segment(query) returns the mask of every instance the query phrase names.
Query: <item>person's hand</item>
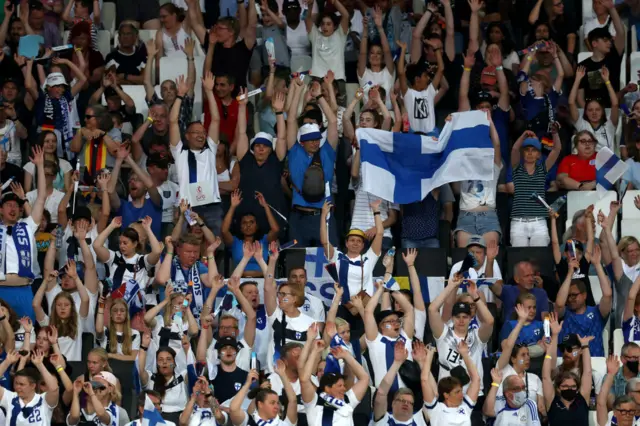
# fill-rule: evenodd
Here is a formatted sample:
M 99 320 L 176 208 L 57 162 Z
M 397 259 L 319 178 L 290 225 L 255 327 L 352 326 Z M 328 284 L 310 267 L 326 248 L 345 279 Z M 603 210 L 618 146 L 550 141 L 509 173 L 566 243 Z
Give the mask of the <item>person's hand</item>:
M 364 92 L 362 88 L 358 88 L 356 91 L 355 95 L 355 99 L 359 101 L 364 97 Z
M 608 10 L 610 10 L 614 8 L 614 4 L 613 0 L 600 0 L 601 5 L 607 9 Z
M 576 70 L 575 75 L 576 80 L 580 81 L 586 74 L 586 70 L 585 66 L 581 65 L 579 65 Z
M 491 241 L 487 244 L 486 255 L 487 259 L 495 260 L 497 257 L 499 253 L 499 247 L 496 241 Z
M 286 370 L 286 366 L 285 362 L 281 359 L 276 360 L 275 371 L 277 373 L 280 378 L 284 380 L 287 379 Z
M 373 212 L 375 213 L 380 211 L 381 199 L 376 199 L 370 203 L 370 206 Z
M 31 357 L 31 361 L 36 367 L 41 366 L 42 366 L 44 357 L 44 353 L 42 351 L 38 350 L 34 350 L 32 353 Z
M 255 252 L 255 246 L 251 243 L 245 242 L 243 245 L 243 257 L 247 259 L 251 259 L 254 256 Z
M 12 351 L 8 353 L 7 354 L 5 360 L 11 365 L 15 364 L 16 363 L 20 360 L 20 355 L 18 351 Z
M 257 370 L 253 369 L 252 368 L 249 372 L 245 385 L 249 386 L 251 384 L 254 382 L 257 382 L 259 379 L 259 374 Z
M 227 283 L 227 287 L 231 293 L 235 295 L 238 294 L 240 285 L 240 277 L 236 276 L 232 276 L 228 279 Z
M 414 340 L 412 344 L 412 356 L 414 361 L 415 361 L 422 367 L 426 360 L 427 354 L 424 343 L 418 340 Z M 394 360 L 395 358 L 395 346 L 394 348 Z M 404 345 L 401 346 L 404 348 Z
M 129 157 L 130 153 L 130 148 L 129 146 L 124 144 L 120 144 L 118 147 L 117 154 L 117 159 L 124 160 L 125 160 Z
M 62 354 L 54 353 L 49 356 L 49 360 L 54 367 L 62 367 L 63 369 L 66 367 L 66 363 L 64 357 L 64 356 L 60 355 Z
M 333 71 L 332 70 L 328 70 L 323 80 L 326 85 L 328 86 L 332 86 L 335 78 L 335 75 Z
M 608 375 L 612 376 L 616 375 L 619 369 L 620 364 L 618 356 L 613 354 L 608 356 L 606 364 L 607 366 L 607 371 Z
M 51 345 L 57 344 L 58 338 L 58 331 L 56 326 L 52 325 L 51 325 L 47 334 L 47 336 L 48 340 Z
M 377 28 L 381 28 L 383 24 L 383 17 L 382 19 L 383 14 L 382 9 L 378 6 L 376 5 L 373 10 L 373 17 L 374 23 Z
M 602 76 L 604 82 L 608 82 L 609 81 L 610 73 L 607 67 L 606 66 L 602 66 L 602 67 L 600 70 L 600 72 Z
M 593 265 L 597 265 L 601 264 L 602 256 L 601 249 L 599 245 L 595 244 L 593 248 L 593 251 L 591 257 L 591 262 Z
M 213 256 L 218 247 L 220 246 L 222 242 L 220 237 L 218 236 L 216 236 L 216 237 L 212 243 L 207 247 L 207 253 Z
M 15 55 L 14 53 L 14 60 L 19 67 L 21 67 L 24 65 L 26 65 L 26 58 L 23 56 L 21 56 L 16 53 Z
M 177 92 L 178 96 L 182 96 L 182 97 L 186 95 L 189 89 L 186 79 L 184 75 L 180 75 L 176 80 Z
M 317 323 L 314 322 L 309 328 L 307 332 L 307 341 L 315 341 L 318 335 L 318 328 Z
M 173 253 L 174 251 L 173 240 L 171 236 L 166 236 L 164 240 L 166 251 L 169 252 Z
M 468 282 L 467 288 L 467 292 L 474 300 L 478 298 L 478 290 L 476 282 L 471 280 L 467 280 Z
M 526 322 L 526 321 L 528 317 L 528 312 L 526 308 L 521 304 L 517 304 L 515 308 L 519 322 Z
M 577 336 L 580 343 L 581 347 L 588 346 L 591 341 L 596 337 L 592 336 L 588 336 L 582 337 L 579 335 Z
M 521 136 L 521 139 L 532 138 L 537 138 L 536 134 L 533 131 L 529 130 L 525 130 Z
M 376 101 L 376 102 L 380 100 L 380 96 L 378 88 L 378 86 L 374 86 L 370 89 L 369 94 L 369 99 L 372 101 Z
M 549 316 L 550 328 L 552 335 L 559 335 L 561 331 L 563 323 L 564 322 L 558 322 L 558 318 L 556 313 L 550 311 Z
M 344 293 L 344 290 L 342 286 L 338 283 L 334 283 L 334 290 L 335 296 L 333 297 L 337 297 L 337 300 L 341 301 Z
M 30 161 L 35 165 L 38 167 L 42 167 L 44 163 L 44 152 L 42 148 L 42 147 L 35 145 L 32 149 L 32 151 L 33 157 L 30 157 Z
M 432 2 L 428 2 L 426 6 L 427 10 L 429 11 L 434 15 L 438 12 L 438 8 L 436 4 Z
M 469 356 L 469 348 L 466 342 L 467 341 L 462 340 L 458 343 L 457 347 L 457 351 L 463 356 Z
M 255 191 L 255 197 L 259 204 L 259 205 L 265 209 L 269 208 L 268 204 L 265 199 L 263 194 L 261 192 L 257 191 Z
M 426 39 L 428 40 L 424 40 L 424 43 L 429 46 L 433 48 L 434 50 L 442 47 L 442 42 L 438 39 Z
M 571 258 L 569 261 L 569 273 L 572 274 L 577 270 L 580 268 L 578 260 L 575 258 Z
M 358 312 L 364 310 L 364 304 L 361 296 L 357 295 L 350 297 L 350 302 Z
M 285 101 L 286 101 L 284 93 L 280 92 L 277 92 L 272 98 L 272 108 L 274 112 L 282 112 L 284 109 L 285 105 Z
M 398 339 L 395 344 L 394 347 L 394 361 L 401 363 L 403 363 L 408 357 L 408 352 L 405 346 L 405 342 L 400 339 Z
M 236 189 L 232 192 L 231 197 L 231 206 L 235 208 L 239 206 L 241 204 L 242 200 L 242 192 L 238 189 Z
M 316 98 L 322 94 L 322 90 L 320 85 L 319 82 L 315 81 L 311 83 L 309 90 L 311 97 Z
M 326 347 L 326 346 L 324 341 L 320 339 L 317 339 L 313 341 L 313 343 L 312 350 L 315 352 L 319 352 L 321 353 Z
M 248 89 L 246 88 L 240 87 L 238 96 L 239 100 L 237 101 L 239 105 L 243 105 L 245 106 L 245 108 L 248 103 L 249 99 L 248 94 Z
M 120 216 L 116 216 L 118 217 L 114 217 L 110 224 L 113 228 L 120 228 L 122 225 L 122 217 Z
M 150 231 L 151 231 L 151 227 L 153 220 L 150 216 L 145 216 L 142 220 L 142 225 L 145 230 Z
M 4 13 L 6 17 L 11 17 L 13 14 L 15 10 L 15 8 L 12 1 L 5 1 L 4 6 Z
M 73 233 L 74 237 L 80 241 L 80 240 L 84 240 L 86 237 L 89 224 L 85 222 L 78 222 L 80 223 L 76 223 L 73 227 Z
M 142 336 L 141 342 L 141 346 L 147 347 L 150 345 L 151 341 L 151 334 L 148 332 L 144 332 Z
M 195 44 L 195 40 L 192 38 L 187 38 L 185 41 L 184 52 L 188 58 L 192 59 L 194 56 Z
M 472 13 L 478 13 L 480 10 L 484 5 L 484 3 L 479 0 L 468 0 L 469 6 L 471 10 Z
M 202 77 L 202 82 L 205 92 L 212 92 L 214 88 L 215 84 L 215 78 L 212 72 L 210 71 L 206 71 L 206 72 L 203 78 Z
M 82 386 L 84 392 L 90 397 L 96 396 L 92 386 L 90 382 L 84 382 Z
M 145 46 L 147 51 L 148 57 L 153 57 L 157 54 L 157 50 L 155 40 L 151 39 L 145 42 Z
M 31 333 L 33 329 L 33 325 L 31 320 L 30 318 L 25 316 L 20 319 L 19 322 L 21 324 L 25 331 L 25 333 Z
M 105 74 L 103 77 L 101 82 L 103 87 L 106 88 L 110 87 L 112 84 L 112 82 L 108 74 Z
M 98 176 L 97 181 L 98 186 L 102 191 L 106 191 L 108 190 L 108 186 L 111 178 L 111 174 L 103 173 Z
M 367 31 L 369 23 L 369 19 L 367 15 L 365 15 L 362 17 L 363 33 L 363 34 L 367 34 Z
M 69 277 L 75 279 L 78 277 L 77 272 L 76 266 L 76 262 L 74 260 L 70 259 L 67 261 L 66 268 L 66 272 Z
M 406 253 L 407 254 L 403 253 L 402 254 L 403 259 L 407 266 L 407 267 L 411 267 L 415 265 L 415 261 L 417 257 L 419 251 L 415 248 L 409 248 Z
M 22 186 L 19 182 L 12 181 L 10 184 L 11 191 L 19 198 L 22 200 L 26 200 L 26 196 L 24 190 Z
M 279 245 L 277 241 L 273 241 L 271 242 L 270 242 L 268 250 L 269 254 L 269 258 L 275 260 L 273 261 L 277 261 L 279 257 Z
M 325 201 L 322 208 L 322 217 L 324 218 L 328 217 L 327 216 L 330 212 L 333 205 L 327 200 L 325 200 Z
M 470 49 L 468 49 L 466 55 L 463 55 L 463 64 L 464 68 L 473 68 L 475 64 L 475 53 Z
M 491 374 L 492 382 L 495 383 L 499 384 L 502 383 L 502 375 L 501 371 L 497 368 L 492 368 L 491 370 Z
M 330 353 L 338 360 L 343 360 L 348 356 L 349 352 L 344 347 L 340 346 L 338 346 L 330 349 Z

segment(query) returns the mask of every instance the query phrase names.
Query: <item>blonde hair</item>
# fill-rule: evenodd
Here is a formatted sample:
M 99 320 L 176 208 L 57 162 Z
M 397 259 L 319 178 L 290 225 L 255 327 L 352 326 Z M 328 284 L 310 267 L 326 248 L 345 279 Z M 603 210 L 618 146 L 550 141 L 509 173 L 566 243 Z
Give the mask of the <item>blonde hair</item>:
M 173 312 L 173 306 L 174 300 L 178 298 L 179 297 L 183 297 L 184 299 L 184 294 L 180 293 L 172 293 L 167 307 L 165 307 L 163 317 L 165 327 L 171 326 L 170 325 L 172 320 Z
M 112 370 L 109 364 L 109 360 L 107 351 L 104 348 L 98 347 L 93 349 L 87 354 L 90 355 L 95 355 L 97 356 L 103 361 L 104 365 L 101 370 L 104 371 L 112 372 Z
M 640 246 L 640 244 L 636 238 L 632 236 L 626 236 L 621 238 L 619 243 L 618 244 L 618 251 L 621 252 L 625 251 L 629 246 L 635 243 L 636 244 Z
M 336 317 L 335 322 L 336 328 L 339 328 L 346 325 L 350 325 L 349 324 L 346 320 L 342 319 L 344 318 Z
M 305 301 L 305 295 L 304 288 L 293 284 L 290 284 L 287 282 L 283 284 L 279 287 L 281 288 L 286 286 L 294 296 L 296 299 L 295 305 L 299 308 L 303 306 Z
M 126 315 L 125 316 L 125 320 L 123 326 L 123 339 L 121 351 L 123 355 L 131 355 L 132 351 L 132 332 L 128 306 L 124 299 L 114 299 L 110 309 L 109 338 L 109 346 L 108 351 L 111 353 L 117 353 L 117 348 L 118 344 L 117 339 L 116 325 L 113 321 L 113 318 L 110 311 L 116 306 L 120 305 L 124 306 Z
M 79 339 L 78 320 L 78 313 L 75 306 L 75 303 L 70 293 L 66 291 L 63 291 L 55 296 L 52 305 L 50 320 L 50 324 L 57 328 L 59 337 L 69 337 L 75 340 Z M 59 299 L 66 299 L 71 304 L 70 313 L 70 317 L 66 320 L 58 317 L 56 306 Z

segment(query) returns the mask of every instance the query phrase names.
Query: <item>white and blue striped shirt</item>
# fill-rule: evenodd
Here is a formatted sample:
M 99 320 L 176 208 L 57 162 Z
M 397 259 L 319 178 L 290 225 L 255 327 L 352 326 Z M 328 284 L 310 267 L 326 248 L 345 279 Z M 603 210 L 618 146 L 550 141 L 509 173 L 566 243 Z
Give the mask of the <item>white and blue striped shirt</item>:
M 497 397 L 495 403 L 495 408 L 496 418 L 493 426 L 539 426 L 541 425 L 536 402 L 529 399 L 519 408 L 513 408 L 508 405 L 505 397 Z

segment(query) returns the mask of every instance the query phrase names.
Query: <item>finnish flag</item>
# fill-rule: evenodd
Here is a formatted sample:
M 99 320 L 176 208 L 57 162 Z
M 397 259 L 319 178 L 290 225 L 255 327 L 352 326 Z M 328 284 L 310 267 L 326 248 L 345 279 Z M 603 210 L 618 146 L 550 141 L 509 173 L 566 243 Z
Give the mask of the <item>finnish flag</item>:
M 413 134 L 397 133 L 362 127 L 355 132 L 360 145 L 363 190 L 390 202 L 405 204 L 421 201 L 434 189 L 446 183 L 470 180 L 486 181 L 493 179 L 494 165 L 494 150 L 489 131 L 489 123 L 486 113 L 481 110 L 452 114 L 452 119 L 446 123 L 438 138 Z
M 607 147 L 603 147 L 597 154 L 595 159 L 596 171 L 596 188 L 598 196 L 600 199 L 605 196 L 606 192 L 612 190 L 616 182 L 623 176 L 629 166 L 619 158 Z

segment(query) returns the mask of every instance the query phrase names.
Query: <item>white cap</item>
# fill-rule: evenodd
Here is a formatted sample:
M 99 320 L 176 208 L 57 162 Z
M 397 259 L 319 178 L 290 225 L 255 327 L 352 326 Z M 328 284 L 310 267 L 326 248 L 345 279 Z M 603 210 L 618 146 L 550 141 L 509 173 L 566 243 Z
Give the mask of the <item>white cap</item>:
M 45 87 L 48 87 L 60 85 L 67 85 L 66 79 L 65 78 L 63 74 L 58 72 L 53 72 L 55 73 L 50 73 L 47 77 L 45 83 Z
M 251 147 L 256 143 L 258 143 L 269 146 L 273 149 L 273 143 L 274 145 L 273 137 L 271 134 L 264 132 L 258 132 L 255 136 L 250 142 L 250 147 Z
M 96 379 L 100 379 L 104 380 L 108 383 L 115 387 L 116 385 L 117 387 L 117 380 L 115 376 L 110 372 L 106 371 L 101 371 L 101 372 L 94 376 L 93 377 L 94 381 Z
M 322 135 L 320 129 L 318 125 L 314 123 L 307 123 L 300 127 L 297 137 L 299 143 L 301 143 L 312 140 L 322 140 Z

